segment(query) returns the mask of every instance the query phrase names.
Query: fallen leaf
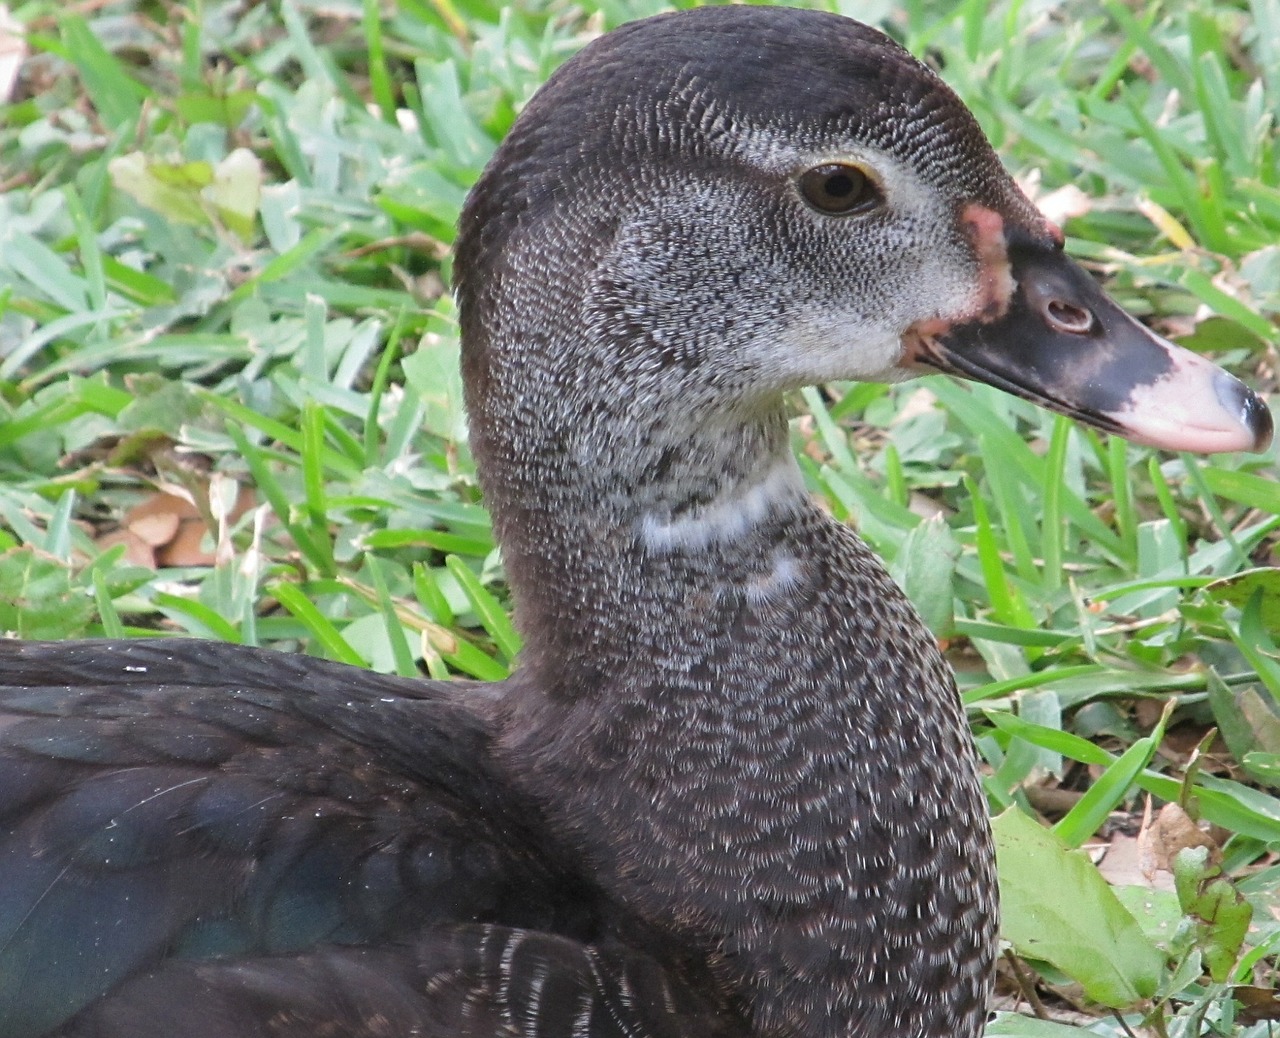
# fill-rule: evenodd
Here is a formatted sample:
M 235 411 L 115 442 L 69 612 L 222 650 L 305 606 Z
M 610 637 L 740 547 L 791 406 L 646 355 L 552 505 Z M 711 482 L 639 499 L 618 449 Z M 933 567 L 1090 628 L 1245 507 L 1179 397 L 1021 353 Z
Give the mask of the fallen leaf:
M 188 502 L 168 494 L 158 493 L 149 497 L 126 513 L 122 525 L 128 530 L 153 548 L 168 544 L 176 534 L 183 518 L 198 513 Z
M 162 490 L 149 496 L 125 514 L 118 529 L 97 538 L 95 544 L 104 549 L 119 544 L 126 545 L 126 558 L 132 563 L 150 568 L 212 566 L 217 562 L 214 551 L 206 545 L 210 531 L 203 514 L 185 490 L 171 493 Z M 228 523 L 234 523 L 257 504 L 252 488 L 241 485 L 237 490 L 227 517 Z M 210 487 L 206 485 L 199 488 L 200 495 L 207 499 Z
M 126 528 L 119 528 L 95 539 L 96 546 L 103 551 L 121 544 L 125 546 L 124 558 L 128 563 L 154 570 L 157 564 L 154 548 L 139 536 Z
M 1248 985 L 1236 985 L 1232 990 L 1232 996 L 1241 1006 L 1240 1018 L 1242 1022 L 1260 1022 L 1266 1020 L 1280 1020 L 1280 994 L 1274 988 Z
M 1166 870 L 1152 871 L 1145 867 L 1142 842 L 1139 838 L 1122 833 L 1115 833 L 1105 846 L 1105 852 L 1098 865 L 1099 871 L 1112 887 L 1136 886 L 1173 893 L 1174 885 L 1172 873 Z
M 1221 856 L 1215 843 L 1178 804 L 1169 803 L 1164 805 L 1150 824 L 1145 823 L 1137 838 L 1141 867 L 1149 883 L 1153 885 L 1157 871 L 1172 874 L 1173 862 L 1179 852 L 1185 849 L 1203 847 L 1208 849 L 1211 855 Z

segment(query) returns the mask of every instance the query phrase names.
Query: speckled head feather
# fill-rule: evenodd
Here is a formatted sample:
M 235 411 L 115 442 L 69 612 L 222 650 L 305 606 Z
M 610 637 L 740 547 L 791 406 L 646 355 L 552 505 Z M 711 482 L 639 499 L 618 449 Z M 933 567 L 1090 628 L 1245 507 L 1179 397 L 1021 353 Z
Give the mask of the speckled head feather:
M 608 192 L 611 183 L 588 184 L 588 173 L 615 162 L 613 187 L 624 188 L 628 176 L 640 175 L 633 162 L 641 154 L 644 173 L 665 162 L 686 166 L 736 154 L 746 132 L 774 130 L 795 142 L 820 146 L 844 139 L 863 141 L 899 156 L 920 172 L 935 189 L 958 201 L 977 201 L 1021 215 L 1033 228 L 1044 224 L 1010 181 L 972 115 L 941 78 L 879 31 L 838 15 L 782 8 L 710 7 L 631 23 L 597 40 L 551 78 L 530 103 L 471 196 L 463 220 L 463 231 L 477 230 L 460 248 L 460 287 L 466 292 L 466 270 L 493 262 L 515 215 L 570 196 L 575 189 Z M 494 210 L 507 214 L 507 220 L 489 220 Z

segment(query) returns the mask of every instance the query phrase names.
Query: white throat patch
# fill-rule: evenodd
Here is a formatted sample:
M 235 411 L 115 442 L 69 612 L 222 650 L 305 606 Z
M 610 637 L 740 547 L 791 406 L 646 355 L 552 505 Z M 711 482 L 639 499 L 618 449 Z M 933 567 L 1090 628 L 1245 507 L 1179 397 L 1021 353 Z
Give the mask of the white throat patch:
M 711 501 L 687 514 L 672 518 L 645 514 L 640 521 L 640 535 L 644 545 L 655 552 L 694 551 L 739 539 L 768 516 L 794 511 L 806 498 L 798 467 L 789 452 L 764 470 L 759 479 L 735 485 Z

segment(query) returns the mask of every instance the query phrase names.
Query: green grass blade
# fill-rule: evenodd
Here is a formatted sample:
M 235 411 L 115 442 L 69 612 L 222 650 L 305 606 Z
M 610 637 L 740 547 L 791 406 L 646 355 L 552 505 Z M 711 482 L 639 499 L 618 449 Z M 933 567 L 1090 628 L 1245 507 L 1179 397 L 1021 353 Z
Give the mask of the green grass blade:
M 397 673 L 403 676 L 416 677 L 419 672 L 407 639 L 394 602 L 391 597 L 378 559 L 370 555 L 366 561 L 377 596 L 378 607 L 383 619 L 384 629 L 390 645 Z
M 463 590 L 486 631 L 494 641 L 505 658 L 509 661 L 515 658 L 521 645 L 521 640 L 500 603 L 480 584 L 479 580 L 462 559 L 454 555 L 446 557 L 446 567 Z
M 1085 794 L 1052 829 L 1070 847 L 1079 847 L 1095 833 L 1099 831 L 1112 811 L 1120 804 L 1150 761 L 1163 738 L 1165 726 L 1174 706 L 1171 701 L 1152 734 L 1135 742 L 1091 784 Z
M 363 668 L 365 661 L 346 640 L 328 618 L 327 619 L 297 585 L 286 583 L 278 583 L 271 586 L 270 591 L 277 601 L 305 626 L 309 633 L 330 658 Z

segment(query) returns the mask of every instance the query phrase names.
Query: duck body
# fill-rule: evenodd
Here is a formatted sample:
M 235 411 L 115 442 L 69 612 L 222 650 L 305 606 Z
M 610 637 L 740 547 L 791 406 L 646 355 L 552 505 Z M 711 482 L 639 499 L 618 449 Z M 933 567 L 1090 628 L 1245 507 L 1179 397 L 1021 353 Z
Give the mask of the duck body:
M 555 843 L 538 802 L 515 789 L 492 753 L 492 732 L 464 703 L 475 686 L 408 681 L 306 658 L 203 642 L 142 640 L 118 643 L 14 644 L 5 658 L 0 780 L 6 795 L 1 815 L 0 1032 L 8 1035 L 141 1036 L 179 1033 L 191 1037 L 267 1036 L 728 1034 L 720 1005 L 700 996 L 697 965 L 604 894 L 569 851 Z M 663 1013 L 633 1012 L 600 974 L 653 994 Z
M 903 378 L 926 365 L 980 377 L 1138 439 L 1191 449 L 1242 449 L 1266 439 L 1265 410 L 1240 384 L 1132 323 L 1061 255 L 1061 237 L 1014 188 L 964 107 L 931 72 L 878 33 L 836 15 L 729 6 L 636 22 L 591 44 L 532 100 L 472 194 L 463 215 L 456 267 L 472 442 L 527 644 L 515 675 L 495 685 L 406 681 L 249 649 L 177 641 L 0 646 L 0 866 L 0 892 L 0 1035 L 154 1035 L 693 1036 L 963 1038 L 981 1033 L 996 945 L 994 858 L 972 751 L 950 673 L 917 615 L 860 539 L 810 504 L 789 451 L 783 393 L 827 378 Z

